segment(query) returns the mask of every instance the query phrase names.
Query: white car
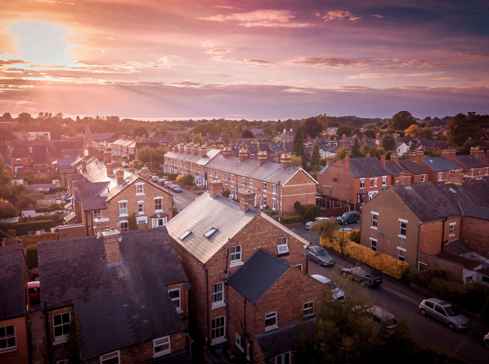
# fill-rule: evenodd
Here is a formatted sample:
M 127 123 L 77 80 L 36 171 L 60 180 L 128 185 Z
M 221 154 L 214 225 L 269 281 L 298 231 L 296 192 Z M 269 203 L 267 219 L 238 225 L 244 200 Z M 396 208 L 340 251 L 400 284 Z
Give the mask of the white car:
M 335 283 L 330 279 L 329 278 L 319 274 L 312 274 L 311 277 L 321 283 L 327 286 L 331 289 L 332 297 L 334 301 L 344 300 L 345 298 L 345 294 L 343 290 L 337 287 Z

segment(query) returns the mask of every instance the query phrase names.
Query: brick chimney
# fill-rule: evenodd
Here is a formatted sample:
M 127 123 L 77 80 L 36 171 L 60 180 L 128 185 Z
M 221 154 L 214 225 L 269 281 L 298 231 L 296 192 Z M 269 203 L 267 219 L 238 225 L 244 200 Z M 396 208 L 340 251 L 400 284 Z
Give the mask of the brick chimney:
M 471 147 L 470 150 L 470 155 L 480 160 L 482 160 L 484 156 L 484 151 L 482 151 L 478 146 L 476 147 Z
M 112 154 L 110 149 L 106 149 L 103 154 L 104 162 L 106 164 L 111 163 L 112 161 Z
M 285 166 L 287 166 L 291 164 L 291 157 L 289 153 L 281 153 L 279 162 Z
M 230 157 L 232 155 L 232 151 L 230 147 L 226 146 L 225 146 L 222 151 L 222 155 L 226 158 Z
M 151 176 L 151 172 L 148 167 L 144 166 L 139 172 L 138 174 L 143 178 L 145 179 L 149 179 Z
M 260 165 L 264 164 L 268 159 L 268 152 L 266 150 L 262 150 L 258 152 L 257 157 L 257 158 L 260 163 Z
M 380 163 L 383 168 L 385 168 L 386 161 L 386 157 L 383 153 L 383 155 L 381 155 L 380 159 Z
M 238 197 L 240 208 L 245 212 L 250 210 L 254 205 L 255 198 L 255 194 L 249 190 L 245 189 L 238 192 Z
M 422 150 L 418 150 L 414 153 L 416 153 L 415 158 L 415 162 L 419 164 L 422 164 L 424 159 L 424 151 Z
M 410 172 L 404 170 L 400 172 L 399 181 L 400 184 L 403 185 L 411 185 L 412 183 L 412 176 Z
M 112 163 L 110 162 L 108 163 L 106 163 L 106 173 L 108 177 L 112 177 L 114 176 L 114 172 Z
M 120 248 L 121 236 L 119 230 L 115 229 L 107 230 L 100 233 L 99 237 L 101 237 L 103 241 L 104 246 L 106 263 L 110 265 L 113 264 L 117 264 L 121 263 L 122 259 Z
M 222 196 L 223 190 L 223 186 L 222 182 L 218 180 L 213 180 L 215 181 L 211 181 L 208 185 L 208 191 L 211 197 L 215 198 L 221 196 Z
M 456 156 L 456 150 L 452 148 L 448 148 L 450 149 L 446 149 L 442 150 L 441 155 L 443 157 L 449 160 L 455 160 Z
M 249 156 L 248 151 L 245 147 L 241 147 L 239 151 L 239 157 L 240 161 L 243 161 L 247 160 Z
M 124 170 L 122 169 L 117 169 L 116 172 L 116 177 L 117 183 L 118 185 L 122 185 L 124 182 Z

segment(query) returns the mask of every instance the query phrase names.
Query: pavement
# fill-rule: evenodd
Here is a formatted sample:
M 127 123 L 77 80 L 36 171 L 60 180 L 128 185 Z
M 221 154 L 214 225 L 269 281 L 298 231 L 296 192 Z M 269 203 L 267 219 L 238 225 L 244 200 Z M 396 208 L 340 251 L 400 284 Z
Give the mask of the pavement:
M 180 211 L 193 201 L 198 195 L 195 193 L 191 191 L 184 189 L 183 188 L 183 192 L 179 193 L 178 193 L 171 191 L 173 195 L 174 199 L 175 206 L 178 212 L 179 211 Z
M 333 268 L 321 267 L 313 262 L 309 261 L 309 274 L 321 274 L 331 279 L 344 290 L 347 297 L 353 297 L 357 299 L 381 306 L 395 315 L 399 321 L 404 322 L 408 328 L 412 337 L 417 343 L 421 347 L 444 353 L 469 364 L 489 364 L 489 350 L 483 346 L 482 339 L 484 332 L 479 323 L 473 321 L 471 330 L 467 332 L 455 332 L 438 322 L 419 314 L 417 308 L 419 303 L 424 297 L 409 287 L 393 279 L 385 276 L 382 286 L 377 289 L 370 289 L 342 277 L 340 273 L 341 268 L 354 265 L 353 261 L 330 251 L 337 263 Z M 312 231 L 307 231 L 302 227 L 296 227 L 292 229 L 312 243 L 319 244 L 319 235 Z

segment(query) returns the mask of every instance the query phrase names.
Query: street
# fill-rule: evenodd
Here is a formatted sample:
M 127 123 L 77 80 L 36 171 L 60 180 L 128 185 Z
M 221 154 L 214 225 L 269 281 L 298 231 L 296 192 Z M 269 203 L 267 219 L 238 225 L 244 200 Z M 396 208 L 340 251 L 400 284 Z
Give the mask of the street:
M 197 196 L 195 193 L 186 189 L 183 189 L 183 192 L 179 193 L 172 192 L 174 199 L 175 206 L 178 212 L 179 211 L 180 211 L 193 201 Z
M 489 364 L 489 350 L 483 347 L 481 332 L 474 332 L 458 333 L 435 321 L 420 315 L 417 309 L 419 302 L 424 298 L 406 286 L 394 280 L 384 276 L 383 285 L 377 289 L 369 289 L 342 277 L 340 273 L 341 268 L 353 265 L 350 261 L 337 254 L 330 252 L 337 262 L 333 268 L 321 267 L 313 262 L 309 262 L 309 273 L 324 275 L 331 279 L 344 290 L 346 295 L 372 304 L 376 304 L 386 309 L 395 315 L 399 321 L 406 323 L 414 340 L 422 347 L 432 349 L 462 360 L 467 363 L 482 364 Z M 317 233 L 304 230 L 301 226 L 292 229 L 312 243 L 319 244 L 319 237 Z

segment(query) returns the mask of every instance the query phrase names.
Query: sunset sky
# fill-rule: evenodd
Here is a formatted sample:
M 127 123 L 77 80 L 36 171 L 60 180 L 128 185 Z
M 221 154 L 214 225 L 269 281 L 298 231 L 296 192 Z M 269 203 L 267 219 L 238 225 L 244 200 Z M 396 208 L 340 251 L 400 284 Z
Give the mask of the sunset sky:
M 470 111 L 489 113 L 489 2 L 468 0 L 410 1 L 397 0 L 278 1 L 52 0 L 2 0 L 0 8 L 0 112 L 62 112 L 73 115 L 115 114 L 128 117 L 156 118 L 211 117 L 248 118 L 281 118 L 309 116 L 320 113 L 335 115 L 390 116 L 397 111 L 406 109 L 418 116 L 451 114 Z

